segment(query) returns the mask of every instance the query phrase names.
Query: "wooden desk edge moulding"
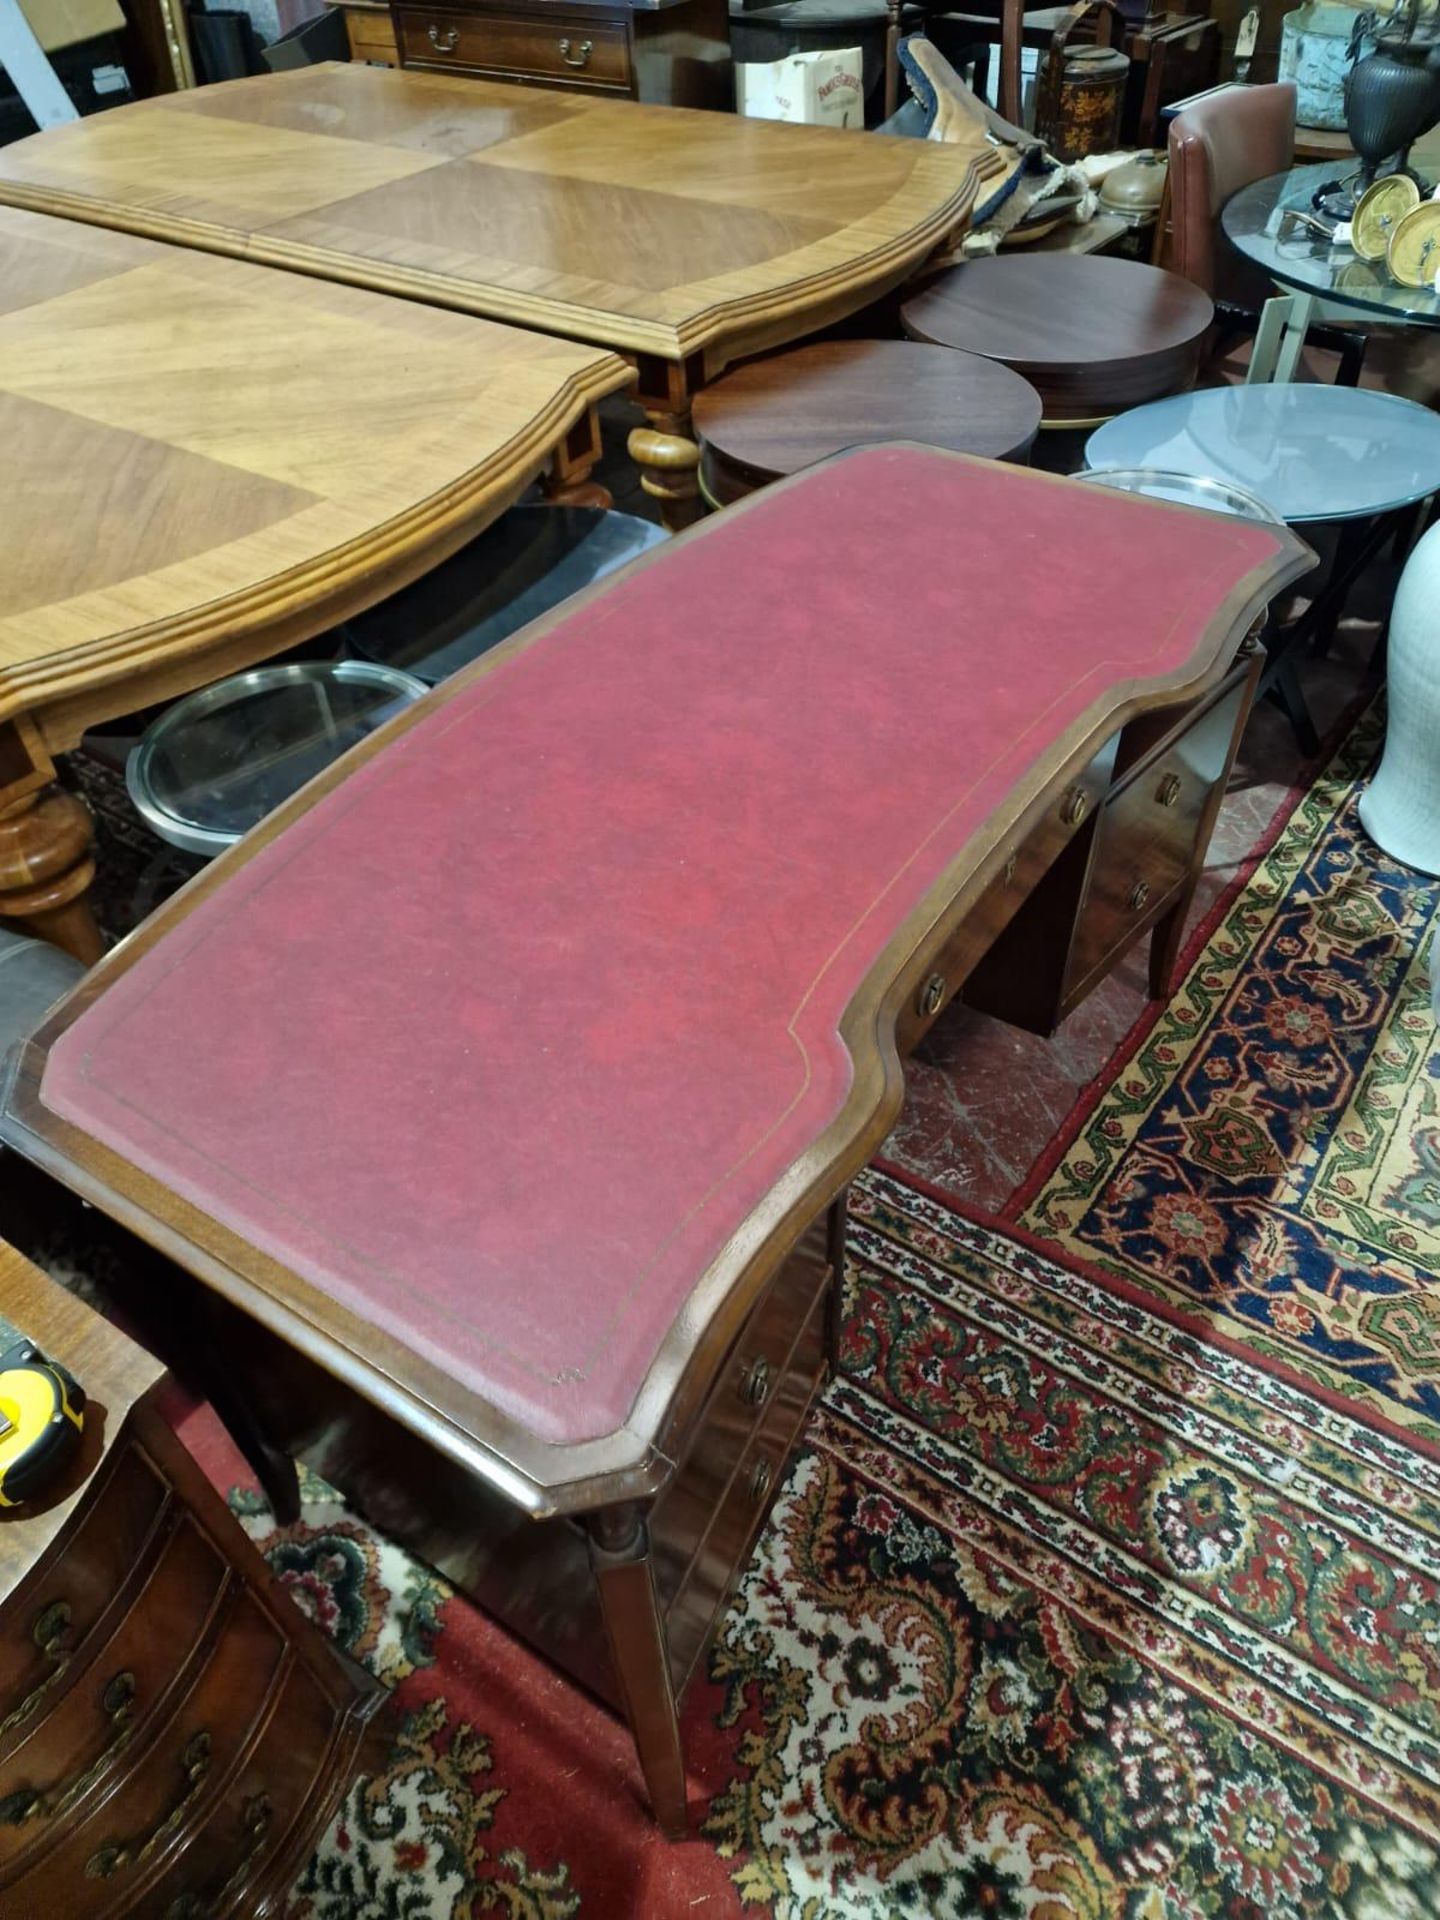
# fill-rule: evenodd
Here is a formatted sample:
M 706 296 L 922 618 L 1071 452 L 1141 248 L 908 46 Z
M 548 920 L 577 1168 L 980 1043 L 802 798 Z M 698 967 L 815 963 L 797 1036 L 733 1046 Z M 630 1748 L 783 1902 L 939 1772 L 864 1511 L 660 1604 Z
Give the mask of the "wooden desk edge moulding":
M 1227 587 L 1185 663 L 1153 678 L 1121 679 L 1100 693 L 1027 770 L 893 931 L 838 1024 L 854 1073 L 840 1112 L 782 1173 L 692 1285 L 617 1431 L 575 1444 L 552 1444 L 431 1367 L 43 1104 L 40 1087 L 48 1055 L 67 1030 L 168 933 L 327 796 L 459 690 L 477 685 L 652 566 L 673 567 L 693 543 L 709 541 L 849 464 L 899 454 L 970 469 L 994 486 L 992 463 L 926 449 L 888 448 L 846 454 L 753 496 L 526 630 L 348 756 L 197 878 L 74 991 L 13 1062 L 0 1116 L 0 1136 L 202 1280 L 228 1370 L 248 1381 L 261 1427 L 313 1465 L 592 1689 L 628 1713 L 657 1817 L 669 1833 L 684 1830 L 685 1786 L 674 1702 L 725 1606 L 827 1364 L 829 1316 L 843 1252 L 843 1191 L 887 1134 L 903 1099 L 902 1057 L 962 983 L 1085 816 L 1088 773 L 1127 721 L 1201 699 L 1235 674 L 1233 653 L 1275 593 L 1313 564 L 1309 549 L 1287 529 L 1266 529 L 1265 556 Z M 1110 494 L 1123 511 L 1217 522 L 1186 508 Z M 1009 470 L 1034 489 L 1072 488 L 1054 476 Z M 715 1437 L 715 1468 L 695 1436 Z M 1253 693 L 1256 660 L 1236 693 Z

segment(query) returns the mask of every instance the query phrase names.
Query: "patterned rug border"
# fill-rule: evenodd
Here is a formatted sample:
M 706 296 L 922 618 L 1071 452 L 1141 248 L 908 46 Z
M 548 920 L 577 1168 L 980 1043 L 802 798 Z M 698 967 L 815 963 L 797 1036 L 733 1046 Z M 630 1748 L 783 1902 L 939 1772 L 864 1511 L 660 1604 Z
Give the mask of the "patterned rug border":
M 918 1174 L 876 1161 L 874 1169 L 896 1183 L 948 1209 L 978 1229 L 1008 1237 L 1055 1268 L 1078 1273 L 1092 1286 L 1135 1308 L 1142 1309 L 1200 1343 L 1216 1349 L 1316 1401 L 1347 1420 L 1440 1464 L 1440 1441 L 1390 1419 L 1366 1403 L 1350 1397 L 1264 1351 L 1231 1336 L 1204 1313 L 1188 1312 L 1169 1300 L 1080 1255 L 1045 1238 L 1019 1222 L 971 1204 Z
M 1305 804 L 1318 777 L 1328 770 L 1383 697 L 1373 689 L 1356 697 L 1322 741 L 1318 753 L 1301 767 L 1262 834 L 1207 913 L 1198 922 L 1183 947 L 1173 976 L 1183 983 L 1245 888 L 1277 847 L 1301 807 Z M 1047 1147 L 1006 1201 L 998 1217 L 1008 1222 L 1017 1222 L 1061 1164 L 1112 1085 L 1166 1013 L 1170 1001 L 1162 1000 L 1149 1004 L 1117 1044 L 1099 1071 L 1083 1088 Z M 886 1162 L 886 1172 L 899 1171 Z

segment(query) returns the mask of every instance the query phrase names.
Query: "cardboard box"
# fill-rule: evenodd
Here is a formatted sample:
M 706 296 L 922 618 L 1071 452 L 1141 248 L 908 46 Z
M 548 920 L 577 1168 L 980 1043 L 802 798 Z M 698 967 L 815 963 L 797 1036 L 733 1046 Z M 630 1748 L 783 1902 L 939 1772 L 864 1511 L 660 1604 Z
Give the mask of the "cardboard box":
M 126 22 L 119 0 L 20 0 L 21 8 L 44 51 L 49 52 L 124 29 Z

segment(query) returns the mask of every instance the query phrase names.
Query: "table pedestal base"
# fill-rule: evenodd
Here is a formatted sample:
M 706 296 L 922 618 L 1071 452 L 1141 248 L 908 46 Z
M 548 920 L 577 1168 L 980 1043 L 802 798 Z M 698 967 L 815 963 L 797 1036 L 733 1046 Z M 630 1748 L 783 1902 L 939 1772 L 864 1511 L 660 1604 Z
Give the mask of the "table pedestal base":
M 15 921 L 68 952 L 88 966 L 100 959 L 104 942 L 86 896 L 94 874 L 92 821 L 84 802 L 56 786 L 0 805 L 0 916 Z

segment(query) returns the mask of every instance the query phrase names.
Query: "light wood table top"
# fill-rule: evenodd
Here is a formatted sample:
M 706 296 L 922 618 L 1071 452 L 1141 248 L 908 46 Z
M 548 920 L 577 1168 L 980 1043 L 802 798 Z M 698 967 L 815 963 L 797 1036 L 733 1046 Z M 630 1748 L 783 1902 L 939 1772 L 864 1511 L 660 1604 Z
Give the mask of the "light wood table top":
M 452 552 L 509 506 L 552 458 L 572 466 L 593 450 L 592 404 L 633 377 L 618 356 L 433 308 L 10 208 L 0 208 L 0 523 L 5 529 L 5 566 L 0 572 L 0 913 L 40 921 L 44 903 L 16 904 L 45 879 L 13 808 L 50 782 L 50 755 L 74 746 L 88 726 L 211 681 L 306 637 L 385 596 Z
M 354 64 L 327 64 L 159 97 L 53 129 L 0 150 L 0 200 L 378 288 L 626 351 L 677 361 L 704 349 L 712 361 L 798 337 L 895 286 L 969 213 L 977 170 L 966 152 L 934 143 L 768 122 Z

